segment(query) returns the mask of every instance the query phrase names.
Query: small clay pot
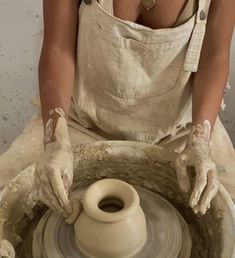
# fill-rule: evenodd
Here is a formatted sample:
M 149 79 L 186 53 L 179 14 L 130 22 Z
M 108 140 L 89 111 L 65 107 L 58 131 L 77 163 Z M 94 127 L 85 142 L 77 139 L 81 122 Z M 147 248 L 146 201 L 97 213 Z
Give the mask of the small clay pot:
M 140 206 L 138 193 L 136 191 L 131 185 L 123 181 L 115 179 L 104 179 L 96 182 L 87 188 L 82 200 L 83 207 L 82 211 L 74 225 L 75 237 L 77 245 L 82 252 L 89 257 L 110 258 L 124 258 L 131 257 L 138 252 L 145 244 L 147 237 L 146 220 L 142 209 Z

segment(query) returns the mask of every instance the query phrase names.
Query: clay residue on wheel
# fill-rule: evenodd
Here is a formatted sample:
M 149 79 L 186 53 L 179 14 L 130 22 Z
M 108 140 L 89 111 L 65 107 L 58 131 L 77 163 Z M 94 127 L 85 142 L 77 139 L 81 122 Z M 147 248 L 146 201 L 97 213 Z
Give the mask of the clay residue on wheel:
M 80 144 L 74 147 L 74 161 L 75 165 L 77 164 L 78 160 L 85 160 L 89 159 L 96 160 L 101 160 L 105 158 L 108 154 L 108 149 L 110 149 L 110 147 L 109 145 L 102 142 L 101 144 L 98 140 L 97 142 L 92 143 L 88 142 L 86 143 Z

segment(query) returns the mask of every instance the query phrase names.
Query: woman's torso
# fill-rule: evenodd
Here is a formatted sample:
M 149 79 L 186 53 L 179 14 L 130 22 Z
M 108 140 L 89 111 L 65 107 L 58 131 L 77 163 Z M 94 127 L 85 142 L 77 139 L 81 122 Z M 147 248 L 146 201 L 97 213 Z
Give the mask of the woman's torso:
M 171 28 L 153 29 L 135 22 L 121 19 L 113 15 L 113 1 L 105 0 L 96 1 L 92 0 L 90 4 L 82 3 L 79 10 L 79 27 L 77 57 L 77 69 L 71 106 L 73 119 L 88 129 L 102 133 L 112 139 L 136 140 L 150 142 L 156 142 L 170 134 L 174 134 L 191 121 L 191 73 L 196 71 L 205 27 L 205 15 L 209 7 L 209 0 L 199 0 L 199 6 L 195 5 L 195 0 L 189 0 L 175 23 L 175 27 Z M 197 7 L 196 13 L 194 7 Z

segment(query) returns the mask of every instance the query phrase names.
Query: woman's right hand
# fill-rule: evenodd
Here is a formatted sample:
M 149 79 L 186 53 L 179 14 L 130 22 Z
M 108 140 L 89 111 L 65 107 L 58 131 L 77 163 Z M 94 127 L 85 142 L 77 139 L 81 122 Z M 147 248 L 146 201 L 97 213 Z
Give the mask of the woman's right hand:
M 59 115 L 53 136 L 52 129 L 53 119 L 49 120 L 45 127 L 44 140 L 44 151 L 41 156 L 36 166 L 35 175 L 35 181 L 38 193 L 39 199 L 45 204 L 53 210 L 59 212 L 63 217 L 68 218 L 75 212 L 78 213 L 77 209 L 74 205 L 69 199 L 69 191 L 72 184 L 73 178 L 73 154 L 69 136 L 68 131 L 67 122 L 63 112 L 61 109 L 58 108 L 54 110 Z

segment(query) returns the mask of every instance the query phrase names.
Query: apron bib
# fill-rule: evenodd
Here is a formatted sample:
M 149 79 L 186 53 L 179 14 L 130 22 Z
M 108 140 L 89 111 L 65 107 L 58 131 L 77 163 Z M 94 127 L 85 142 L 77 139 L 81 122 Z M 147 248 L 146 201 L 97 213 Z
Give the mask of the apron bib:
M 153 29 L 133 22 L 123 20 L 113 16 L 113 1 L 100 1 L 93 0 L 81 2 L 79 13 L 79 27 L 77 51 L 77 68 L 71 106 L 72 118 L 82 126 L 110 139 L 134 140 L 154 143 L 158 143 L 161 139 L 174 135 L 191 122 L 191 91 L 192 73 L 197 71 L 202 42 L 204 36 L 210 0 L 200 0 L 197 11 L 186 21 L 180 25 L 172 28 Z

